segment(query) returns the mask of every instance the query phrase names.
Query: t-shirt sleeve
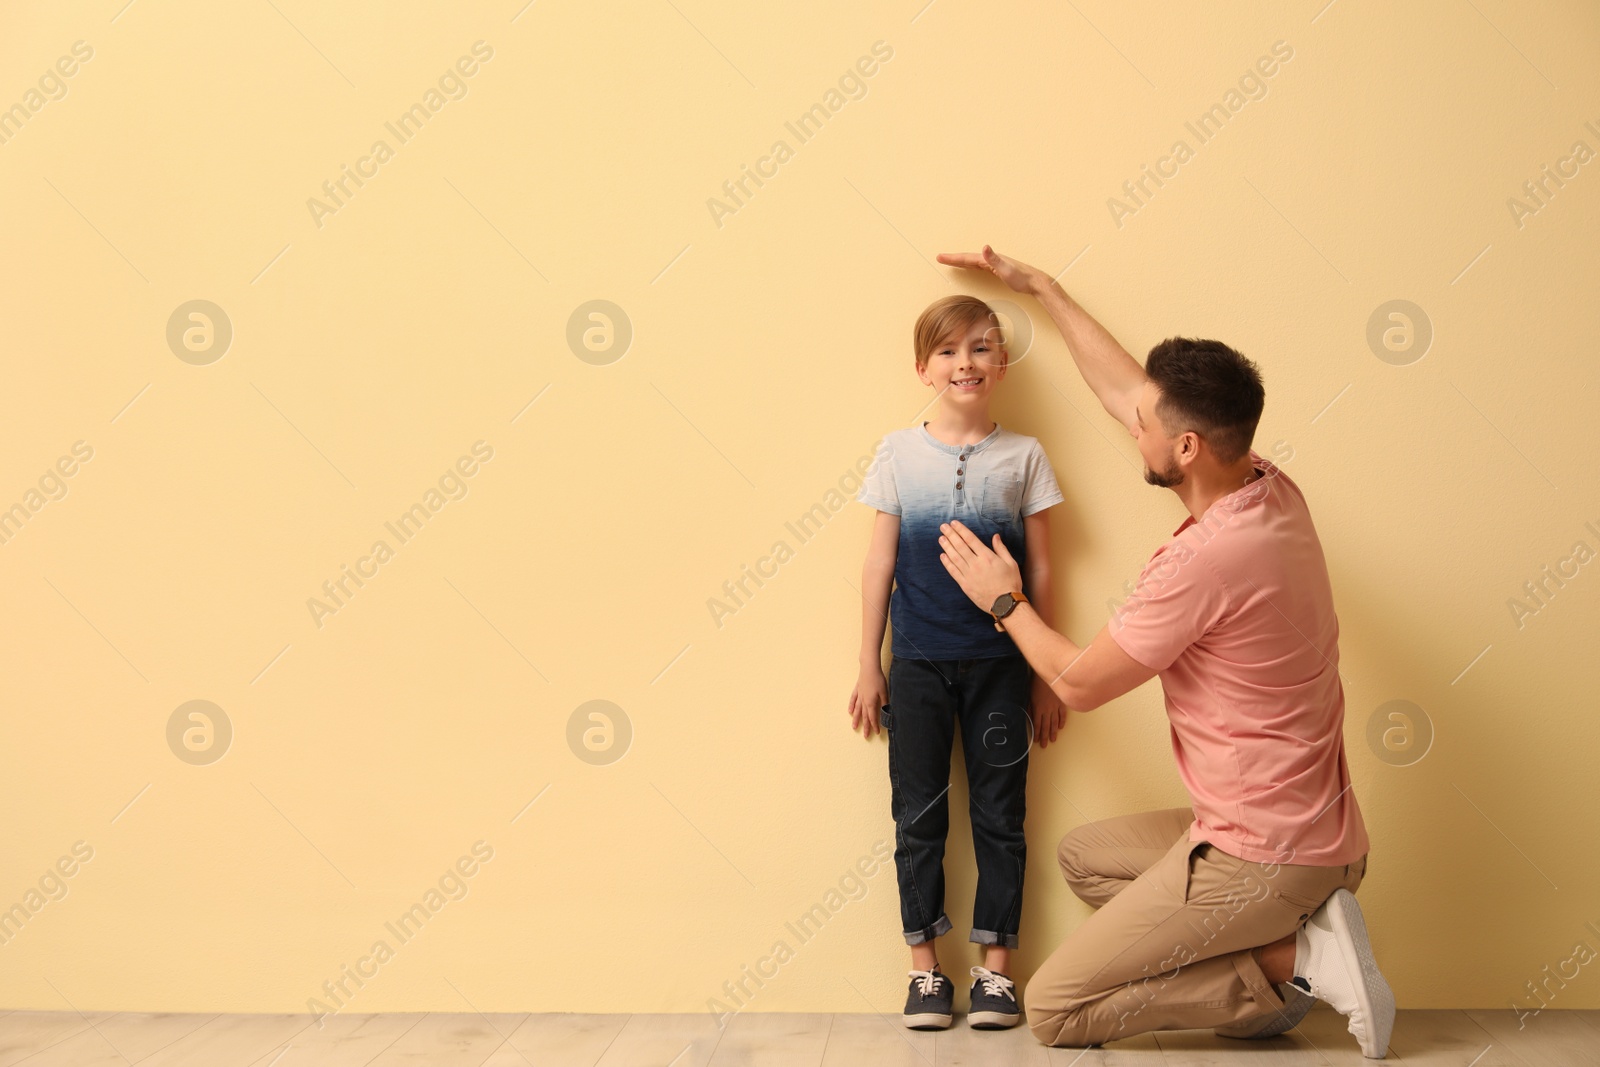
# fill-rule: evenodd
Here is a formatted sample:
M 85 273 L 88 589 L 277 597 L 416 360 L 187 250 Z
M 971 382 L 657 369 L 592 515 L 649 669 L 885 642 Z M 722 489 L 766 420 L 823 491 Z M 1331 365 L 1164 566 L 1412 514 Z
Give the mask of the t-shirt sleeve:
M 1064 497 L 1056 479 L 1053 467 L 1041 444 L 1035 440 L 1028 460 L 1021 515 L 1025 517 L 1062 502 Z
M 895 482 L 892 445 L 886 436 L 879 443 L 873 460 L 862 477 L 862 483 L 855 500 L 877 510 L 893 515 L 900 515 L 902 511 Z
M 1157 672 L 1167 669 L 1185 649 L 1203 637 L 1223 616 L 1228 607 L 1227 589 L 1210 565 L 1188 542 L 1177 538 L 1158 549 L 1142 571 L 1131 595 L 1114 611 L 1107 626 L 1114 641 L 1135 660 Z

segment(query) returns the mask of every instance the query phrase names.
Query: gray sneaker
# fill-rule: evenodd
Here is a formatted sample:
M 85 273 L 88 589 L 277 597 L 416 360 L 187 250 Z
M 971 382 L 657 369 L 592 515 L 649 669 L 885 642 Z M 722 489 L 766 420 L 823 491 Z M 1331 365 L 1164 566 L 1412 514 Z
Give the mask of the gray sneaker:
M 1214 1029 L 1218 1036 L 1241 1039 L 1264 1039 L 1280 1035 L 1296 1027 L 1315 1004 L 1316 999 L 1294 981 L 1276 984 L 1286 1003 L 1282 1010 Z
M 905 1027 L 917 1030 L 938 1030 L 951 1026 L 954 986 L 950 979 L 935 968 L 928 971 L 913 970 L 908 973 L 911 980 L 903 1016 Z
M 1019 1022 L 1021 1013 L 1015 994 L 1015 983 L 1006 976 L 975 965 L 970 972 L 974 978 L 968 1014 L 969 1025 L 974 1029 L 993 1030 L 1011 1028 Z

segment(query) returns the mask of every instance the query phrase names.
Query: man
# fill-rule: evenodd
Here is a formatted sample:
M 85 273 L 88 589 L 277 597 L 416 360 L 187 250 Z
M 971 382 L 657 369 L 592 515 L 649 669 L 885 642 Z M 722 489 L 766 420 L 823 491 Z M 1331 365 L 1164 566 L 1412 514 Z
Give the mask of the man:
M 941 526 L 941 562 L 975 604 L 991 613 L 1067 708 L 1090 711 L 1160 674 L 1176 763 L 1193 806 L 1125 816 L 1077 827 L 1062 840 L 1059 859 L 1072 890 L 1098 910 L 1046 960 L 1027 988 L 1026 1013 L 1031 1030 L 1045 1044 L 1081 1046 L 1155 1030 L 1212 1027 L 1225 1037 L 1267 1037 L 1292 1029 L 1319 997 L 1342 1013 L 1367 1058 L 1384 1058 L 1395 1015 L 1392 991 L 1375 965 L 1355 892 L 1365 875 L 1368 840 L 1345 760 L 1336 619 L 1324 557 L 1303 496 L 1293 480 L 1250 448 L 1265 398 L 1256 366 L 1222 342 L 1176 337 L 1156 345 L 1143 368 L 1046 273 L 985 248 L 981 253 L 940 254 L 942 263 L 990 271 L 1015 290 L 1036 296 L 1059 328 L 1088 387 L 1137 441 L 1148 483 L 1173 490 L 1191 515 L 1145 565 L 1133 593 L 1086 648 L 1053 631 L 1023 598 L 1017 565 L 998 537 L 991 550 L 958 521 Z M 1055 740 L 1066 711 L 1053 708 L 1034 723 L 1040 742 Z

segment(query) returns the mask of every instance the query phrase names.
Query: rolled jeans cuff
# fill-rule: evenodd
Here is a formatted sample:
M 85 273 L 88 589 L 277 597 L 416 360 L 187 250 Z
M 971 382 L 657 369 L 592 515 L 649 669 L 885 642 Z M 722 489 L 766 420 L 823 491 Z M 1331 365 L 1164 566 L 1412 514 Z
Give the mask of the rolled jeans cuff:
M 931 940 L 949 932 L 952 928 L 952 924 L 946 915 L 941 914 L 937 921 L 930 927 L 904 933 L 905 940 L 908 945 L 917 945 Z
M 1014 933 L 1000 933 L 993 931 L 981 930 L 974 928 L 971 932 L 969 940 L 974 943 L 985 945 L 995 945 L 1015 949 L 1019 947 L 1019 936 Z

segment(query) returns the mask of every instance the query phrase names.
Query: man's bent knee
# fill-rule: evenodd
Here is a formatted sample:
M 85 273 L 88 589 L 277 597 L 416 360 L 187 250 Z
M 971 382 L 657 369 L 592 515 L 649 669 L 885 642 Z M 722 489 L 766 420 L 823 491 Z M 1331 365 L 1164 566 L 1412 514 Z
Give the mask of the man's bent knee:
M 1082 881 L 1086 873 L 1081 861 L 1081 854 L 1087 844 L 1079 832 L 1079 828 L 1075 828 L 1063 836 L 1058 846 L 1057 854 L 1058 862 L 1064 877 L 1070 883 Z
M 1071 1035 L 1066 1033 L 1066 1018 L 1064 1013 L 1057 1011 L 1040 1011 L 1029 1005 L 1024 1008 L 1029 1029 L 1038 1041 L 1048 1046 L 1056 1047 L 1066 1044 Z
M 1088 1033 L 1082 1011 L 1037 1010 L 1026 1006 L 1025 1011 L 1029 1028 L 1037 1040 L 1043 1044 L 1053 1047 L 1083 1048 L 1102 1044 L 1104 1039 L 1093 1037 Z
M 1046 1045 L 1058 1047 L 1081 1046 L 1092 1043 L 1084 1040 L 1085 1013 L 1081 1004 L 1071 995 L 1073 991 L 1083 988 L 1086 972 L 1096 969 L 1092 966 L 1085 968 L 1082 952 L 1075 949 L 1071 936 L 1036 969 L 1027 987 L 1023 1008 L 1026 1022 L 1036 1039 Z
M 1107 891 L 1101 877 L 1086 866 L 1082 858 L 1084 851 L 1091 847 L 1081 834 L 1075 838 L 1076 830 L 1067 832 L 1058 846 L 1058 862 L 1067 885 L 1079 899 L 1097 909 L 1108 902 L 1114 894 Z

